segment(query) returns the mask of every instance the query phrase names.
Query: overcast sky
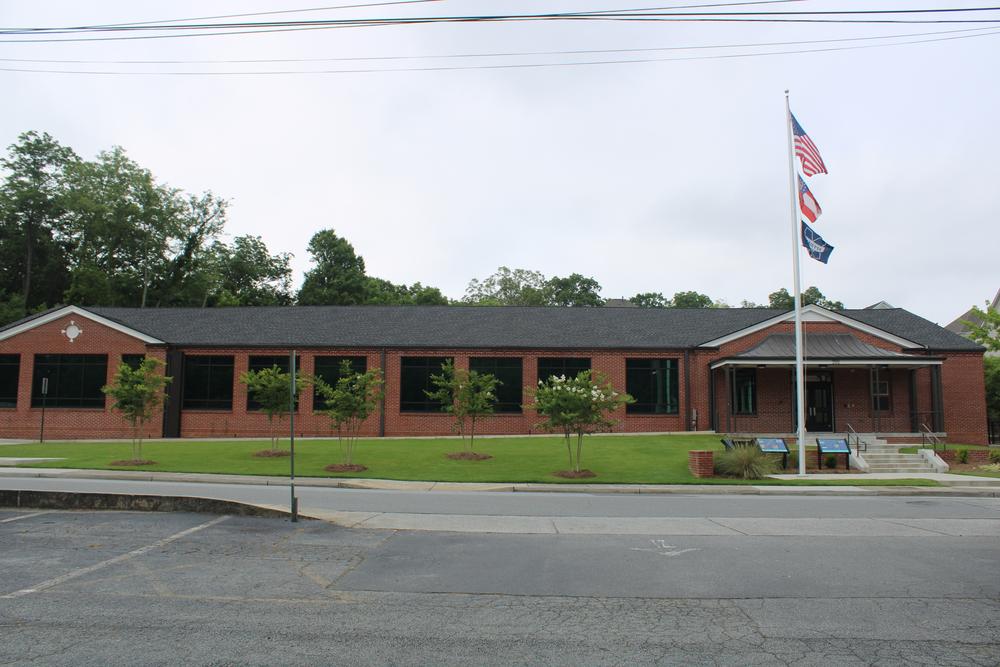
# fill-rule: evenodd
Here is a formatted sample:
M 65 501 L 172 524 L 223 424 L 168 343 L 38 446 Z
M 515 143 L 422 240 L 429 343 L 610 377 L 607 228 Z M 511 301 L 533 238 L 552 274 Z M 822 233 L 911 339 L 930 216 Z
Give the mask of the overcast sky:
M 836 248 L 828 266 L 803 258 L 803 282 L 855 308 L 883 300 L 943 324 L 995 294 L 1000 284 L 997 246 L 1000 34 L 928 33 L 987 27 L 991 24 L 856 25 L 605 22 L 522 22 L 374 27 L 215 37 L 57 43 L 0 43 L 0 68 L 124 71 L 238 72 L 382 69 L 476 66 L 465 70 L 203 76 L 98 75 L 1 72 L 0 139 L 7 146 L 24 130 L 46 131 L 87 158 L 118 144 L 161 181 L 190 192 L 210 190 L 231 201 L 228 234 L 260 234 L 271 250 L 293 252 L 296 284 L 309 264 L 305 248 L 313 232 L 332 227 L 365 258 L 369 274 L 400 282 L 438 286 L 452 298 L 461 297 L 470 278 L 484 278 L 501 265 L 563 276 L 576 271 L 598 279 L 605 297 L 695 290 L 737 306 L 743 299 L 766 303 L 768 293 L 792 283 L 787 154 L 783 91 L 788 87 L 796 116 L 819 148 L 830 172 L 808 180 L 825 213 L 813 228 Z M 203 0 L 165 3 L 4 2 L 0 7 L 2 27 L 40 27 L 121 23 L 319 6 L 305 2 Z M 446 0 L 441 2 L 251 17 L 242 20 L 382 17 L 595 10 L 697 4 L 692 2 Z M 153 65 L 16 62 L 9 59 L 114 61 L 155 60 L 337 59 L 578 50 L 653 49 L 801 41 L 781 46 L 464 58 Z M 919 33 L 908 40 L 948 40 L 860 49 L 695 60 L 711 56 L 883 45 L 900 40 L 818 41 Z M 808 1 L 737 8 L 748 11 L 857 8 L 863 3 Z M 484 70 L 485 65 L 652 59 L 657 62 Z M 956 6 L 885 0 L 879 8 Z

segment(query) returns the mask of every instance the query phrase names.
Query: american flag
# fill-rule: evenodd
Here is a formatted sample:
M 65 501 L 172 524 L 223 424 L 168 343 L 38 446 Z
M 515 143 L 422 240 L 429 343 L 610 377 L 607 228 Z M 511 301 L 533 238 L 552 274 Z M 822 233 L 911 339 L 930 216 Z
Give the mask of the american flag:
M 812 176 L 818 173 L 828 173 L 824 163 L 819 153 L 818 149 L 792 114 L 791 118 L 793 133 L 795 155 L 801 160 L 803 173 L 807 176 Z
M 800 208 L 802 212 L 811 222 L 815 223 L 817 219 L 822 213 L 822 209 L 812 194 L 804 180 L 797 175 L 799 193 L 798 196 Z

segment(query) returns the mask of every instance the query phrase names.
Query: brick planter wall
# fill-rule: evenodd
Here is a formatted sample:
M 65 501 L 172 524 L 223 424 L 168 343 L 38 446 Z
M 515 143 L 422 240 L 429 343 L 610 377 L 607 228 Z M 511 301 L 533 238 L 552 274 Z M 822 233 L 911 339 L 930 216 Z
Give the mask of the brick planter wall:
M 689 469 L 693 476 L 702 478 L 705 477 L 710 477 L 714 475 L 714 452 L 709 450 L 691 450 L 689 453 Z

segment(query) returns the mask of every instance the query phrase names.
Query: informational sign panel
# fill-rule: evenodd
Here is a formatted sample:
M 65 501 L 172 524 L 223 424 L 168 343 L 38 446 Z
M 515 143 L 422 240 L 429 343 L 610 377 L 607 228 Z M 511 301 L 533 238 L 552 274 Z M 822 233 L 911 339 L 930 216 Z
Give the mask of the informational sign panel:
M 820 452 L 827 454 L 835 454 L 840 453 L 849 454 L 850 450 L 847 441 L 844 439 L 817 439 L 817 444 Z
M 783 438 L 757 438 L 757 443 L 760 450 L 766 453 L 781 453 L 786 454 L 790 452 Z

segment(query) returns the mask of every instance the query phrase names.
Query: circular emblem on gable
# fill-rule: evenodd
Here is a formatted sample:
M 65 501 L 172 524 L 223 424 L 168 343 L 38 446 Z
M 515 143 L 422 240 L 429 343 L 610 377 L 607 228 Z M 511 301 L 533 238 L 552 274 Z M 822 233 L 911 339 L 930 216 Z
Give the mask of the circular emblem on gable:
M 78 326 L 71 319 L 70 325 L 60 332 L 67 337 L 71 343 L 82 333 L 82 329 Z

